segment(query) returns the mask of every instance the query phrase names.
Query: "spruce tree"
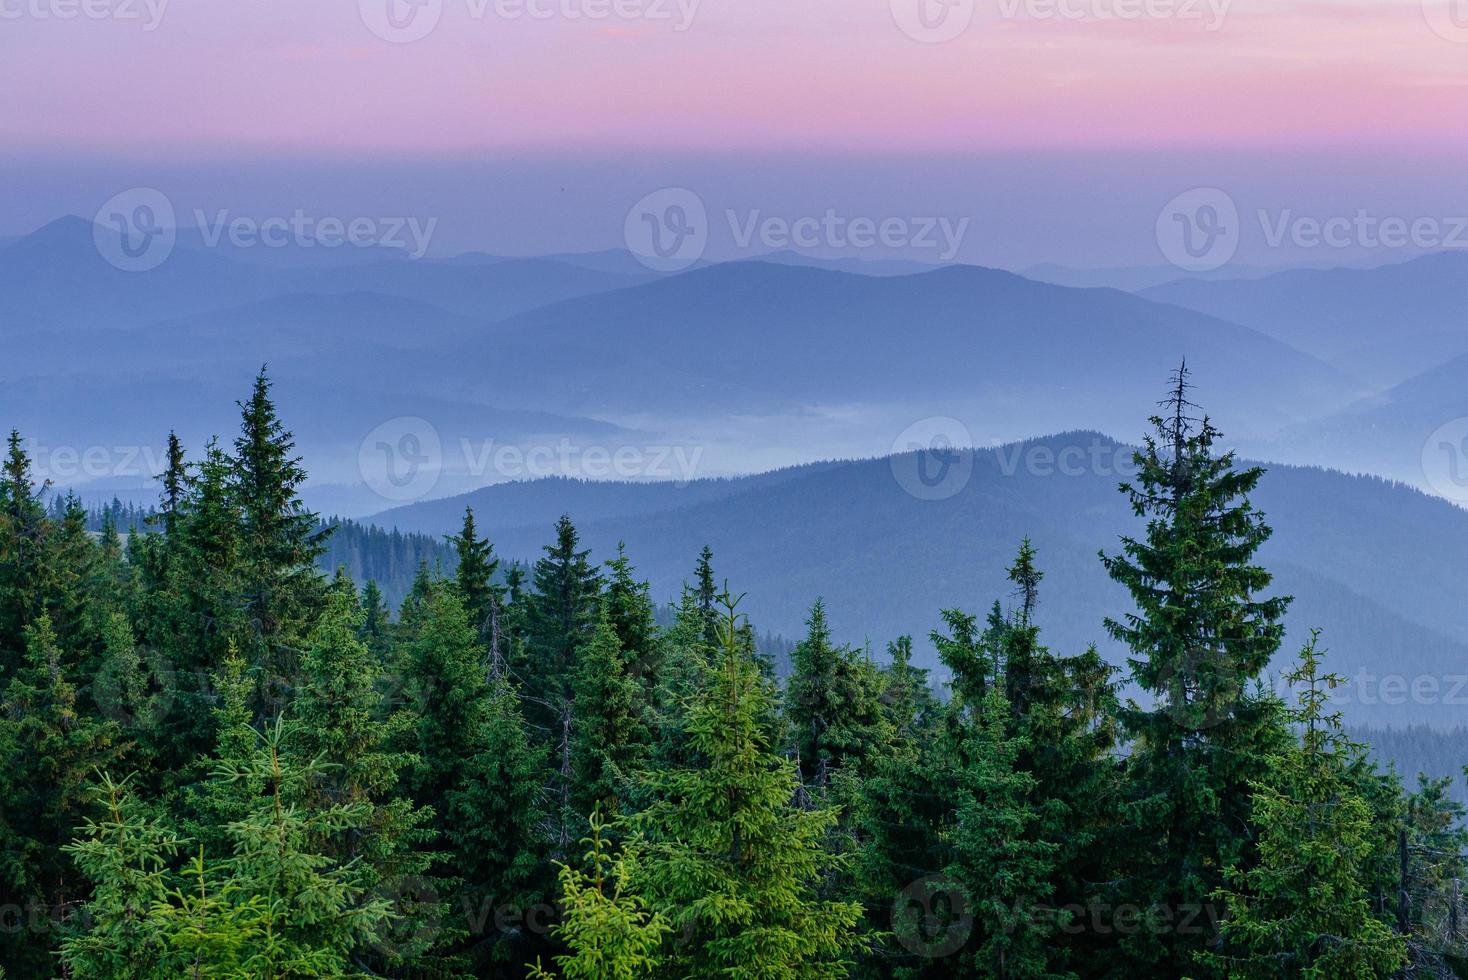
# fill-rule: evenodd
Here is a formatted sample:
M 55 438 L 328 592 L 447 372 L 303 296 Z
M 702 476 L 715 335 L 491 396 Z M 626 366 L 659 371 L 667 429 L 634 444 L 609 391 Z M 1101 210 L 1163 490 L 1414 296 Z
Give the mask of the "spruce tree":
M 272 716 L 282 707 L 295 672 L 300 645 L 320 605 L 323 588 L 315 563 L 324 551 L 325 535 L 317 515 L 305 508 L 298 493 L 306 475 L 295 452 L 293 438 L 280 419 L 270 395 L 271 384 L 263 368 L 255 380 L 250 398 L 241 405 L 241 431 L 235 442 L 231 490 L 239 512 L 238 600 L 243 610 L 248 648 L 242 649 L 258 678 L 257 710 L 264 717 Z
M 317 850 L 342 864 L 352 863 L 359 868 L 361 885 L 371 891 L 402 895 L 404 882 L 417 886 L 429 871 L 432 811 L 415 806 L 411 798 L 398 793 L 419 758 L 406 750 L 415 734 L 416 720 L 408 711 L 386 707 L 380 681 L 381 668 L 357 635 L 360 616 L 354 593 L 332 590 L 323 613 L 307 639 L 301 662 L 301 683 L 291 710 L 299 717 L 295 747 L 302 756 L 325 764 L 303 788 L 305 806 L 315 808 L 341 804 L 362 807 L 364 819 L 314 843 Z M 389 963 L 410 961 L 426 951 L 418 929 L 409 929 L 383 950 L 363 950 L 360 958 L 369 961 L 380 957 Z M 417 915 L 437 922 L 442 913 L 436 908 L 411 910 Z
M 704 765 L 646 774 L 654 801 L 627 824 L 641 839 L 642 856 L 633 884 L 634 891 L 667 920 L 680 941 L 665 944 L 668 974 L 684 977 L 842 977 L 862 944 L 855 931 L 862 910 L 853 903 L 823 900 L 816 895 L 822 877 L 833 870 L 833 859 L 822 846 L 838 815 L 832 808 L 802 808 L 792 803 L 799 783 L 795 765 L 781 758 L 770 738 L 775 693 L 741 640 L 734 600 L 724 597 L 725 617 L 719 662 L 688 716 L 688 736 Z
M 834 771 L 850 763 L 859 767 L 855 775 L 864 775 L 867 762 L 875 756 L 889 738 L 880 704 L 880 676 L 868 661 L 849 647 L 833 645 L 822 601 L 817 599 L 807 620 L 807 635 L 792 654 L 792 671 L 787 690 L 787 717 L 794 731 L 795 748 L 805 782 L 817 792 L 825 792 Z
M 1039 794 L 1036 776 L 1020 767 L 1020 754 L 1028 747 L 1023 738 L 1009 735 L 1011 707 L 1000 686 L 990 686 L 982 703 L 969 712 L 964 725 L 958 774 L 959 802 L 952 840 L 954 859 L 948 874 L 965 886 L 967 907 L 974 920 L 974 934 L 968 945 L 978 976 L 1001 978 L 1046 978 L 1072 975 L 1054 968 L 1054 939 L 1066 921 L 1049 910 L 1061 845 L 1047 838 L 1044 808 L 1047 802 Z
M 1266 776 L 1254 784 L 1252 826 L 1258 834 L 1258 862 L 1251 866 L 1233 864 L 1216 896 L 1229 907 L 1219 951 L 1199 951 L 1200 962 L 1241 978 L 1374 978 L 1391 976 L 1406 963 L 1406 940 L 1372 915 L 1361 872 L 1372 851 L 1370 807 L 1353 790 L 1345 772 L 1349 750 L 1336 713 L 1327 713 L 1330 691 L 1343 680 L 1337 674 L 1321 673 L 1316 631 L 1300 653 L 1299 664 L 1285 678 L 1301 690 L 1290 718 L 1300 728 L 1300 744 L 1276 754 Z
M 572 799 L 575 780 L 572 764 L 575 724 L 574 676 L 579 648 L 594 634 L 601 581 L 588 559 L 589 551 L 579 549 L 579 536 L 569 517 L 563 515 L 557 523 L 557 540 L 535 564 L 532 577 L 534 590 L 527 598 L 526 635 L 529 661 L 524 685 L 532 723 L 546 732 L 555 756 L 554 786 L 557 854 L 565 858 L 578 835 Z
M 625 850 L 615 856 L 603 834 L 604 824 L 599 813 L 592 813 L 589 836 L 582 842 L 586 850 L 582 862 L 586 870 L 562 864 L 559 875 L 562 920 L 553 933 L 570 951 L 555 958 L 564 980 L 629 980 L 655 976 L 660 962 L 658 950 L 669 927 L 663 917 L 648 910 L 644 902 L 628 889 L 635 874 L 636 854 Z M 554 980 L 555 975 L 537 963 L 530 971 L 530 980 Z
M 86 713 L 47 615 L 43 614 L 26 629 L 26 661 L 7 686 L 0 702 L 0 745 L 8 762 L 0 777 L 4 806 L 0 808 L 0 879 L 11 902 L 25 909 L 33 928 L 0 934 L 0 964 L 19 976 L 49 976 L 49 946 L 56 937 L 44 926 L 58 921 L 70 905 L 84 897 L 83 881 L 70 858 L 60 848 L 71 839 L 72 829 L 82 824 L 90 804 L 88 785 L 94 771 L 112 766 L 126 750 L 116 725 Z
M 488 540 L 479 536 L 472 509 L 466 507 L 460 534 L 449 538 L 457 558 L 456 582 L 473 626 L 488 646 L 498 640 L 499 624 L 498 618 L 502 614 L 503 590 L 495 581 L 499 563 Z
M 26 630 L 44 611 L 51 584 L 48 580 L 47 551 L 50 524 L 41 500 L 45 487 L 35 487 L 31 460 L 18 431 L 12 430 L 8 437 L 6 458 L 0 474 L 0 678 L 12 677 L 25 659 Z
M 1214 455 L 1219 433 L 1208 419 L 1193 420 L 1186 366 L 1177 371 L 1165 414 L 1152 418 L 1155 431 L 1134 456 L 1138 476 L 1123 488 L 1137 517 L 1148 519 L 1143 539 L 1123 537 L 1121 554 L 1101 557 L 1110 577 L 1127 588 L 1138 611 L 1106 622 L 1107 632 L 1130 649 L 1131 679 L 1156 701 L 1152 707 L 1130 705 L 1120 713 L 1133 748 L 1128 760 L 1128 837 L 1136 846 L 1124 893 L 1171 917 L 1197 914 L 1222 883 L 1222 869 L 1250 862 L 1249 789 L 1286 737 L 1271 699 L 1250 690 L 1281 642 L 1287 597 L 1261 598 L 1272 578 L 1253 558 L 1272 531 L 1247 500 L 1264 472 L 1259 467 L 1235 468 L 1233 453 Z M 1195 954 L 1213 938 L 1204 931 L 1145 929 L 1123 939 L 1140 966 L 1176 974 L 1196 968 Z
M 254 742 L 242 752 L 224 751 L 212 775 L 218 785 L 247 787 L 252 794 L 240 798 L 244 808 L 224 828 L 232 849 L 224 865 L 238 901 L 263 900 L 263 934 L 244 959 L 245 975 L 265 977 L 338 976 L 353 973 L 354 954 L 363 949 L 381 948 L 395 923 L 396 911 L 387 897 L 373 892 L 371 878 L 361 862 L 341 862 L 321 846 L 323 841 L 359 836 L 370 828 L 372 809 L 366 802 L 311 803 L 311 790 L 332 767 L 322 759 L 303 756 L 297 743 L 299 728 L 282 717 L 258 732 L 250 726 L 227 736 L 235 744 Z
M 104 772 L 91 789 L 102 813 L 88 819 L 78 830 L 79 838 L 63 848 L 94 887 L 91 895 L 62 944 L 61 957 L 70 975 L 87 980 L 127 976 L 158 980 L 176 975 L 162 962 L 168 955 L 165 923 L 154 915 L 154 906 L 168 903 L 172 881 L 171 865 L 186 841 L 132 793 L 127 780 L 116 780 Z
M 665 653 L 663 638 L 657 624 L 648 582 L 638 580 L 624 545 L 619 543 L 616 557 L 606 563 L 607 571 L 605 593 L 606 614 L 621 646 L 622 654 L 630 672 L 639 679 L 645 699 L 651 699 L 658 683 L 660 670 Z
M 650 735 L 646 725 L 642 686 L 631 673 L 621 642 L 609 616 L 610 601 L 603 603 L 594 635 L 581 649 L 572 686 L 577 710 L 571 750 L 571 763 L 574 780 L 571 804 L 578 815 L 588 816 L 598 809 L 615 816 L 619 813 L 627 782 L 633 771 L 645 761 Z

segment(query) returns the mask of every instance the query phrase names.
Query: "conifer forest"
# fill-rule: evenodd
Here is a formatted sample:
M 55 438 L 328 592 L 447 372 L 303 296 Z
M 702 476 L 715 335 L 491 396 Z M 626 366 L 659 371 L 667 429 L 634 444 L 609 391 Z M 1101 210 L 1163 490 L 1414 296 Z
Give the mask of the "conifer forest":
M 913 660 L 913 637 L 891 637 L 884 656 L 836 642 L 818 597 L 783 672 L 759 651 L 742 603 L 761 583 L 724 581 L 711 551 L 693 552 L 674 614 L 661 622 L 632 554 L 590 555 L 569 516 L 533 565 L 501 562 L 489 520 L 468 510 L 451 541 L 453 573 L 424 563 L 403 603 L 391 609 L 376 583 L 317 570 L 331 531 L 298 497 L 305 472 L 263 372 L 242 405 L 236 438 L 188 448 L 172 437 L 156 503 L 124 533 L 109 513 L 94 533 L 77 498 L 47 508 L 19 433 L 11 433 L 0 491 L 0 799 L 0 877 L 6 894 L 0 955 L 7 977 L 938 978 L 1455 976 L 1465 962 L 1463 809 L 1441 779 L 1410 779 L 1375 764 L 1332 709 L 1328 623 L 1293 652 L 1286 695 L 1258 682 L 1280 647 L 1286 606 L 1255 554 L 1272 529 L 1249 497 L 1270 475 L 1221 451 L 1215 423 L 1193 407 L 1181 370 L 1114 503 L 1134 514 L 1136 531 L 1096 558 L 1132 598 L 1097 627 L 1131 651 L 1121 670 L 1090 649 L 1052 649 L 1045 640 L 1045 557 L 1026 540 L 974 560 L 1006 563 L 1011 591 L 967 608 L 934 609 L 931 640 L 950 679 L 939 686 Z

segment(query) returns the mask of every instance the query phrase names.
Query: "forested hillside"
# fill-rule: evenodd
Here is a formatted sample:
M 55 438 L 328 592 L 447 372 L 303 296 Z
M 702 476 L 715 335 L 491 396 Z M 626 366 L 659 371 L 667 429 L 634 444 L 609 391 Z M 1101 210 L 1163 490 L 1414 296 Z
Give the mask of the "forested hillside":
M 674 600 L 691 559 L 691 543 L 710 545 L 732 582 L 757 582 L 746 603 L 754 618 L 776 632 L 796 635 L 815 596 L 824 596 L 835 636 L 859 645 L 869 641 L 879 650 L 893 635 L 914 634 L 916 659 L 922 666 L 943 669 L 926 637 L 936 607 L 983 605 L 1008 589 L 1003 570 L 1016 541 L 1028 535 L 1048 559 L 1052 586 L 1038 615 L 1055 647 L 1078 650 L 1095 641 L 1109 662 L 1125 666 L 1125 648 L 1101 635 L 1101 621 L 1126 599 L 1095 557 L 1121 535 L 1136 532 L 1138 520 L 1116 502 L 1116 486 L 1130 474 L 1133 448 L 1094 432 L 1079 431 L 958 455 L 940 500 L 907 492 L 898 475 L 911 472 L 922 454 L 811 465 L 746 478 L 678 484 L 611 484 L 550 480 L 492 486 L 458 498 L 426 502 L 376 515 L 376 524 L 443 535 L 455 530 L 466 506 L 472 506 L 506 558 L 531 561 L 552 540 L 555 514 L 570 512 L 595 556 L 606 559 L 624 540 L 659 601 Z M 1285 617 L 1289 640 L 1272 669 L 1276 680 L 1289 668 L 1289 649 L 1323 624 L 1334 667 L 1352 682 L 1333 693 L 1353 724 L 1456 726 L 1468 695 L 1468 607 L 1459 600 L 1468 584 L 1460 556 L 1468 551 L 1468 512 L 1399 484 L 1319 469 L 1275 465 L 1252 499 L 1278 529 L 1260 553 L 1295 602 Z M 1438 678 L 1436 697 L 1409 699 L 1391 685 L 1417 683 L 1419 678 Z
M 673 615 L 660 617 L 630 550 L 594 562 L 568 516 L 533 565 L 505 567 L 469 510 L 454 535 L 452 576 L 426 565 L 394 616 L 377 585 L 318 573 L 332 530 L 299 502 L 304 473 L 263 374 L 244 403 L 238 438 L 191 451 L 172 439 L 157 510 L 124 542 L 112 518 L 94 535 L 79 501 L 48 511 L 20 434 L 11 434 L 0 486 L 0 740 L 10 762 L 0 774 L 0 880 L 7 896 L 0 962 L 11 977 L 144 978 L 223 977 L 1217 977 L 1444 975 L 1462 961 L 1462 810 L 1443 779 L 1402 784 L 1345 732 L 1329 704 L 1331 624 L 1298 642 L 1280 691 L 1256 683 L 1279 652 L 1289 603 L 1258 558 L 1273 530 L 1251 502 L 1269 477 L 1222 451 L 1212 423 L 1190 417 L 1184 373 L 1112 507 L 1140 518 L 1101 557 L 1118 597 L 1103 631 L 1129 655 L 1119 670 L 1088 648 L 1051 645 L 1042 612 L 1069 581 L 1027 537 L 1012 541 L 1004 587 L 986 601 L 933 609 L 928 636 L 949 680 L 940 687 L 914 661 L 912 636 L 884 636 L 885 657 L 837 641 L 817 600 L 783 677 L 759 654 L 745 596 L 770 584 L 726 579 L 707 548 L 690 567 Z M 382 531 L 347 530 L 380 550 Z

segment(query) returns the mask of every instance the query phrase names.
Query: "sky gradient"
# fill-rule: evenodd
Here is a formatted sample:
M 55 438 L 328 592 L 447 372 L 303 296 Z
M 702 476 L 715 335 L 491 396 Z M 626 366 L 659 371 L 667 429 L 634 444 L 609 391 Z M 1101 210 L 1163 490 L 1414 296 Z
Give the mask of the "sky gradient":
M 856 212 L 966 215 L 980 228 L 963 257 L 1012 265 L 1049 259 L 1082 264 L 1147 261 L 1147 230 L 1163 202 L 1191 186 L 1221 186 L 1252 207 L 1442 215 L 1468 211 L 1461 162 L 1468 136 L 1468 8 L 1456 25 L 1445 3 L 1334 1 L 1314 3 L 1184 0 L 979 0 L 963 32 L 939 44 L 904 33 L 902 0 L 619 0 L 626 16 L 588 17 L 603 0 L 544 0 L 552 17 L 532 17 L 509 1 L 427 0 L 435 28 L 409 44 L 382 39 L 382 0 L 254 0 L 244 3 L 88 0 L 93 16 L 59 17 L 71 0 L 0 0 L 0 83 L 21 96 L 0 104 L 0 157 L 14 176 L 0 202 L 0 233 L 20 233 L 61 212 L 86 213 L 117 189 L 139 182 L 215 209 L 432 210 L 444 223 L 442 247 L 522 252 L 613 246 L 625 209 L 648 188 L 694 186 L 711 205 L 792 213 L 835 207 Z

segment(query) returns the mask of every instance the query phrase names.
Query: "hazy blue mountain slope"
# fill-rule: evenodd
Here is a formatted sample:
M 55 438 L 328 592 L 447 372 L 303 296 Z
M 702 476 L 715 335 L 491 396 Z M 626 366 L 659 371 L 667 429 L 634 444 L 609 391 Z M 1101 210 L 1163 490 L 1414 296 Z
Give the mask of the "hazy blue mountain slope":
M 1055 437 L 1018 449 L 975 453 L 973 478 L 948 501 L 915 500 L 897 483 L 889 460 L 858 461 L 822 468 L 736 493 L 647 514 L 632 508 L 582 521 L 586 540 L 603 559 L 623 539 L 660 600 L 674 596 L 704 542 L 715 550 L 717 571 L 737 590 L 750 590 L 748 605 L 760 626 L 795 636 L 811 600 L 823 595 L 840 636 L 880 647 L 901 632 L 924 638 L 946 605 L 980 611 L 1011 593 L 1003 571 L 1023 535 L 1034 539 L 1046 574 L 1040 614 L 1052 643 L 1070 649 L 1098 641 L 1117 659 L 1121 653 L 1103 642 L 1102 618 L 1127 611 L 1127 597 L 1104 574 L 1096 553 L 1116 549 L 1119 534 L 1140 532 L 1117 488 L 1121 477 L 1104 466 L 1072 477 L 1025 465 L 1034 447 L 1115 446 L 1090 434 Z M 1291 644 L 1301 641 L 1310 626 L 1322 626 L 1334 667 L 1352 678 L 1361 672 L 1445 678 L 1468 669 L 1468 609 L 1459 600 L 1465 585 L 1460 557 L 1468 547 L 1468 513 L 1385 481 L 1293 467 L 1274 467 L 1255 499 L 1277 530 L 1264 555 L 1277 572 L 1279 590 L 1300 596 L 1290 616 Z M 497 488 L 480 494 L 475 504 L 502 555 L 530 558 L 552 537 L 550 522 L 512 528 L 495 519 Z M 1353 719 L 1380 722 L 1428 718 L 1445 705 L 1355 704 Z M 444 504 L 445 532 L 455 506 Z M 609 491 L 624 500 L 629 487 Z
M 1254 331 L 1112 290 L 1067 289 L 988 269 L 956 265 L 920 275 L 874 277 L 758 262 L 725 264 L 598 296 L 554 304 L 507 320 L 500 331 L 465 350 L 465 362 L 555 363 L 564 383 L 549 393 L 524 371 L 504 380 L 515 394 L 556 398 L 558 410 L 596 414 L 687 407 L 691 385 L 704 378 L 712 402 L 692 408 L 740 410 L 735 393 L 815 404 L 953 404 L 961 402 L 1041 425 L 1122 424 L 1119 408 L 1153 396 L 1157 381 L 1184 356 L 1196 366 L 1199 384 L 1225 402 L 1214 407 L 1250 428 L 1322 413 L 1359 395 L 1354 383 L 1319 362 Z
M 1183 279 L 1142 291 L 1141 295 L 1249 325 L 1384 388 L 1468 352 L 1468 254 L 1458 251 L 1432 254 L 1404 262 L 1367 269 L 1294 270 L 1255 280 L 1227 280 Z

